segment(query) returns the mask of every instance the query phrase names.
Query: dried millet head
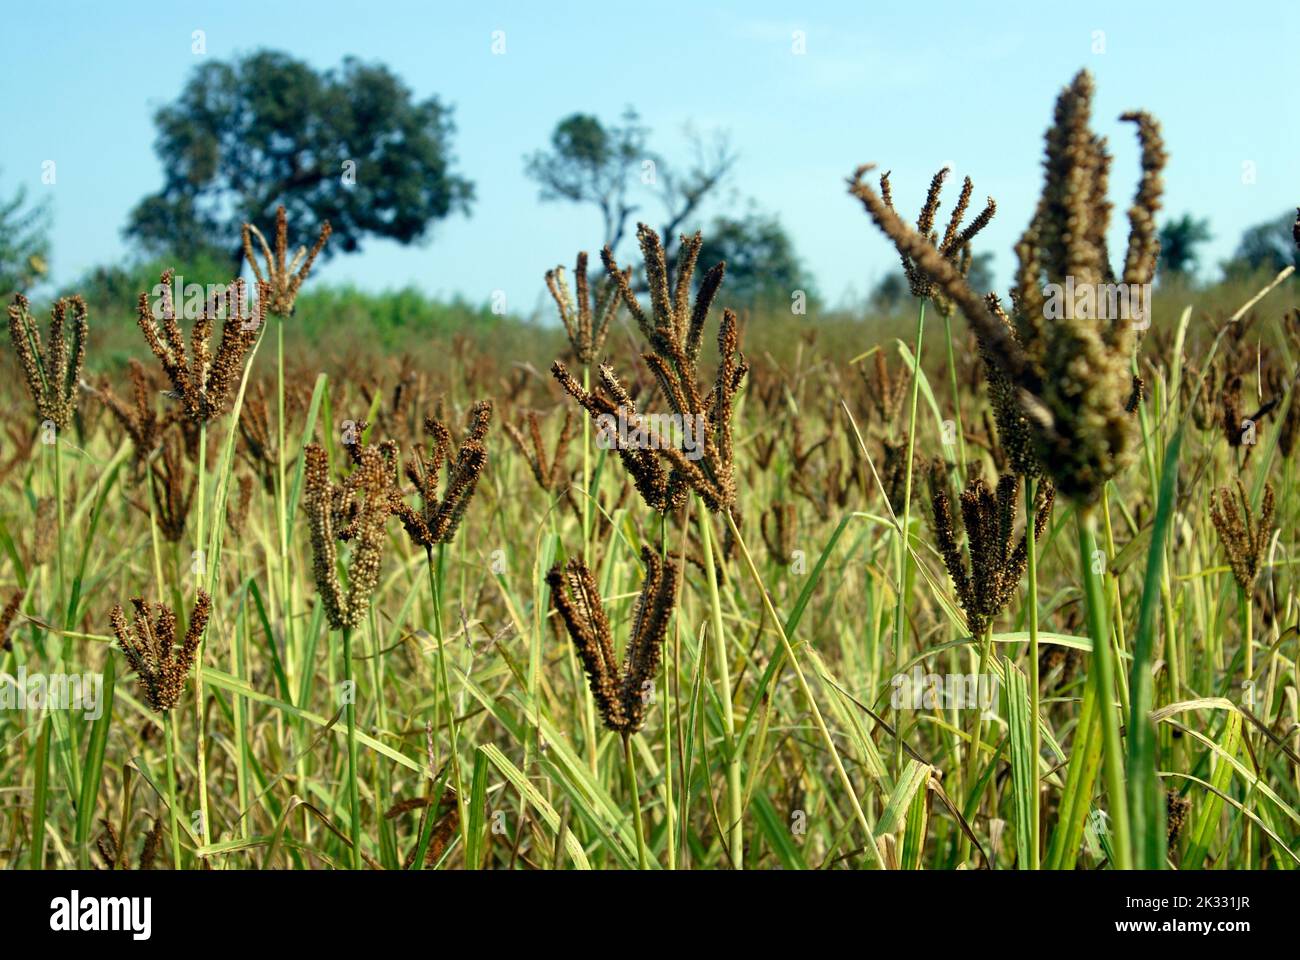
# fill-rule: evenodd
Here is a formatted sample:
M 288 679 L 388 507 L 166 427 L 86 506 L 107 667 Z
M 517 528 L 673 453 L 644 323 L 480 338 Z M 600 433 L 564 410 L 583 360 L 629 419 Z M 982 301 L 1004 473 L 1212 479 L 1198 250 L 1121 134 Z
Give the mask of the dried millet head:
M 251 266 L 256 280 L 266 288 L 268 313 L 282 318 L 290 316 L 293 312 L 298 292 L 308 276 L 316 259 L 323 249 L 331 234 L 332 228 L 328 219 L 322 224 L 318 238 L 312 248 L 299 247 L 291 260 L 288 256 L 288 228 L 286 208 L 282 204 L 276 210 L 275 251 L 273 255 L 264 235 L 254 224 L 244 223 L 242 235 L 245 258 Z M 263 254 L 265 272 L 258 262 L 251 242 L 255 236 Z
M 545 274 L 546 285 L 555 302 L 575 357 L 582 366 L 589 366 L 603 348 L 610 321 L 617 312 L 621 298 L 620 287 L 630 282 L 630 267 L 625 271 L 621 281 L 608 272 L 593 292 L 589 289 L 587 252 L 579 252 L 574 271 L 576 286 L 576 303 L 571 293 L 563 266 L 558 266 Z
M 56 429 L 63 430 L 70 424 L 75 413 L 88 333 L 88 311 L 85 301 L 79 296 L 58 299 L 52 307 L 48 343 L 43 345 L 38 326 L 30 314 L 28 300 L 19 293 L 8 309 L 10 336 L 39 419 L 53 423 Z M 71 341 L 66 331 L 69 309 L 71 313 Z
M 121 604 L 115 604 L 110 616 L 114 632 L 131 668 L 138 674 L 138 681 L 147 703 L 156 712 L 163 713 L 173 708 L 180 699 L 191 667 L 194 662 L 210 614 L 211 600 L 208 594 L 199 588 L 183 641 L 176 647 L 176 615 L 162 603 L 154 604 L 156 619 L 151 623 L 149 605 L 142 597 L 132 598 L 136 618 L 129 625 Z
M 616 658 L 611 628 L 592 571 L 581 558 L 570 559 L 565 567 L 555 565 L 547 574 L 552 600 L 582 660 L 592 695 L 606 727 L 626 736 L 639 730 L 644 723 L 648 689 L 656 674 L 676 597 L 678 568 L 671 560 L 664 560 L 648 548 L 641 549 L 646 574 L 632 619 L 632 627 L 621 664 Z
M 1120 118 L 1137 124 L 1143 174 L 1129 215 L 1130 231 L 1122 275 L 1114 275 L 1105 248 L 1110 209 L 1106 196 L 1110 159 L 1103 140 L 1088 128 L 1094 83 L 1088 73 L 1082 71 L 1058 98 L 1053 126 L 1047 131 L 1046 178 L 1037 212 L 1017 247 L 1019 266 L 1010 324 L 1003 321 L 927 235 L 908 226 L 863 179 L 870 166 L 859 167 L 849 188 L 917 272 L 927 277 L 964 313 L 981 342 L 982 352 L 1006 381 L 995 392 L 1021 409 L 1037 459 L 1060 492 L 1086 506 L 1097 501 L 1106 483 L 1134 458 L 1135 423 L 1126 408 L 1134 394 L 1131 360 L 1139 324 L 1147 315 L 1108 317 L 1055 315 L 1045 283 L 1093 290 L 1095 304 L 1102 286 L 1122 280 L 1129 292 L 1143 290 L 1154 274 L 1158 249 L 1153 216 L 1160 206 L 1161 174 L 1166 158 L 1157 123 L 1145 113 L 1129 113 Z M 1003 409 L 1002 421 L 1021 429 L 1025 424 L 1013 425 Z
M 1250 598 L 1264 563 L 1266 553 L 1274 531 L 1275 498 L 1272 485 L 1264 484 L 1258 516 L 1252 508 L 1242 481 L 1236 480 L 1236 498 L 1227 487 L 1211 493 L 1211 518 L 1228 558 L 1234 579 L 1242 591 Z

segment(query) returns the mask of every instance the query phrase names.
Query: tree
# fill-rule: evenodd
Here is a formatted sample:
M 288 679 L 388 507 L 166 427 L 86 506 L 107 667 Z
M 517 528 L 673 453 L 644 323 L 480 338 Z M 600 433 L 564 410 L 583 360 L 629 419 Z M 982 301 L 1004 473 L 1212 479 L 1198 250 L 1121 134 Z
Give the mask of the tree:
M 432 223 L 457 211 L 468 213 L 474 185 L 453 172 L 451 111 L 434 96 L 416 103 L 409 88 L 387 68 L 346 58 L 339 69 L 317 73 L 309 65 L 281 52 L 260 51 L 230 62 L 208 62 L 195 69 L 178 99 L 157 111 L 155 149 L 167 173 L 162 190 L 141 200 L 131 214 L 125 233 L 151 252 L 187 258 L 215 253 L 238 270 L 242 264 L 241 224 L 246 221 L 267 224 L 281 202 L 287 207 L 290 221 L 311 230 L 328 218 L 334 235 L 324 254 L 357 251 L 368 234 L 408 244 L 427 238 Z
M 996 283 L 993 273 L 993 261 L 994 257 L 991 252 L 985 251 L 973 255 L 971 261 L 967 278 L 968 283 L 973 290 L 984 293 L 995 291 Z
M 748 212 L 739 217 L 719 216 L 704 231 L 698 262 L 708 268 L 718 261 L 726 261 L 727 266 L 722 297 L 724 305 L 749 305 L 781 301 L 788 304 L 796 290 L 803 290 L 809 302 L 816 299 L 811 277 L 806 274 L 791 239 L 776 216 L 764 213 L 751 206 Z
M 23 292 L 47 273 L 49 250 L 48 232 L 49 215 L 47 206 L 43 203 L 28 205 L 26 189 L 20 186 L 9 200 L 0 198 L 0 297 L 7 301 L 15 292 Z
M 1295 215 L 1288 211 L 1279 218 L 1247 229 L 1243 234 L 1232 259 L 1223 265 L 1224 273 L 1229 276 L 1265 269 L 1275 273 L 1290 265 L 1295 265 L 1300 269 L 1300 252 L 1293 234 Z
M 906 276 L 901 270 L 892 270 L 880 280 L 870 294 L 869 302 L 872 309 L 881 313 L 890 314 L 897 310 L 911 294 Z
M 604 126 L 594 115 L 575 113 L 561 120 L 552 133 L 550 151 L 538 151 L 525 159 L 525 173 L 540 184 L 540 199 L 544 201 L 564 200 L 595 205 L 602 214 L 605 244 L 615 249 L 625 233 L 628 219 L 637 208 L 628 201 L 628 190 L 637 167 L 647 162 L 654 163 L 645 146 L 648 130 L 640 124 L 638 114 L 629 107 L 623 114 L 621 125 Z
M 616 250 L 626 235 L 629 221 L 639 208 L 632 200 L 632 191 L 638 184 L 653 191 L 667 212 L 661 232 L 671 265 L 681 228 L 699 213 L 702 203 L 724 183 L 737 159 L 726 136 L 718 131 L 707 139 L 689 127 L 686 132 L 692 154 L 689 164 L 679 171 L 648 147 L 649 129 L 641 123 L 638 113 L 629 106 L 618 124 L 604 125 L 596 116 L 575 113 L 559 121 L 552 134 L 550 149 L 533 153 L 525 158 L 525 173 L 539 184 L 541 201 L 565 200 L 597 206 L 602 216 L 605 244 Z
M 660 189 L 660 198 L 667 212 L 667 218 L 660 234 L 674 251 L 682 228 L 696 215 L 702 203 L 725 182 L 738 159 L 726 135 L 716 130 L 708 140 L 688 126 L 686 133 L 692 155 L 691 164 L 680 174 L 660 159 L 656 173 L 656 180 Z M 779 223 L 769 218 L 776 227 L 777 231 L 781 230 Z
M 1159 230 L 1160 253 L 1159 258 L 1159 268 L 1162 275 L 1186 276 L 1194 273 L 1198 262 L 1197 248 L 1212 238 L 1207 219 L 1197 219 L 1185 212 L 1181 217 L 1166 222 Z

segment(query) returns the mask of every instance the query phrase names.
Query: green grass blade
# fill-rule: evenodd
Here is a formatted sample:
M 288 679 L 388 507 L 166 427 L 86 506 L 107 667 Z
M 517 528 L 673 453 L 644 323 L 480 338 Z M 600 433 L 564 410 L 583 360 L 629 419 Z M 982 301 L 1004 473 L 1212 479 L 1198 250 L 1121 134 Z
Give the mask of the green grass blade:
M 1034 805 L 1038 803 L 1038 781 L 1037 760 L 1032 751 L 1032 729 L 1029 711 L 1029 693 L 1025 674 L 1008 659 L 1004 657 L 1005 693 L 1009 734 L 1017 862 L 1021 869 L 1029 869 L 1034 862 L 1034 846 L 1039 841 L 1034 832 Z

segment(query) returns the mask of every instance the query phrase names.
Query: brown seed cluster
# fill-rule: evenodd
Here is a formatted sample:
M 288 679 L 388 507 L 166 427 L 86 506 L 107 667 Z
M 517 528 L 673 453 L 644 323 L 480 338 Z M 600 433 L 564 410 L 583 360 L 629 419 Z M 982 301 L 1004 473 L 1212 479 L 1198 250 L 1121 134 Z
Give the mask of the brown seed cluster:
M 646 702 L 658 669 L 677 590 L 677 565 L 671 560 L 665 561 L 647 547 L 641 549 L 646 573 L 632 621 L 632 627 L 621 665 L 616 658 L 611 629 L 594 576 L 584 561 L 576 557 L 569 560 L 565 569 L 556 564 L 547 575 L 553 601 L 583 662 L 591 693 L 607 729 L 627 735 L 638 731 L 644 723 Z
M 1171 845 L 1176 841 L 1186 822 L 1191 806 L 1191 800 L 1179 794 L 1177 790 L 1170 789 L 1166 791 L 1167 841 Z
M 390 509 L 397 515 L 411 540 L 428 550 L 437 544 L 451 541 L 468 507 L 487 462 L 487 450 L 484 442 L 491 422 L 492 402 L 485 400 L 474 404 L 469 417 L 469 430 L 452 457 L 451 450 L 453 443 L 450 430 L 439 419 L 425 418 L 424 430 L 431 442 L 431 453 L 427 456 L 421 447 L 416 446 L 404 469 L 408 478 L 415 486 L 422 507 L 418 511 L 406 504 L 395 487 L 389 493 Z M 445 471 L 446 478 L 441 497 L 438 490 L 440 473 Z
M 118 831 L 109 820 L 102 817 L 99 821 L 104 833 L 96 840 L 96 847 L 108 870 L 130 869 L 124 844 L 119 838 Z M 137 870 L 152 870 L 161 845 L 163 825 L 162 819 L 155 817 L 151 828 L 142 841 L 137 863 Z
M 525 425 L 527 432 L 508 422 L 504 424 L 506 432 L 520 454 L 528 464 L 533 475 L 541 489 L 551 494 L 557 494 L 566 488 L 568 480 L 568 469 L 565 463 L 569 447 L 575 432 L 575 418 L 572 409 L 566 409 L 562 426 L 549 461 L 543 439 L 539 417 L 536 411 L 528 410 L 525 416 Z
M 1006 375 L 986 338 L 980 337 L 978 341 L 1001 450 L 1016 473 L 1028 478 L 1041 476 L 1043 471 L 1035 445 L 1034 431 L 1021 401 L 1021 389 L 1015 381 Z M 988 293 L 985 299 L 988 309 L 1014 343 L 1020 344 L 1019 334 L 996 294 Z
M 189 671 L 194 662 L 210 614 L 211 600 L 208 594 L 199 588 L 181 646 L 176 646 L 176 615 L 163 603 L 154 604 L 156 619 L 151 623 L 149 605 L 143 598 L 137 597 L 131 601 L 136 612 L 129 627 L 122 606 L 115 603 L 110 616 L 114 632 L 131 668 L 136 671 L 141 690 L 151 708 L 160 713 L 170 710 L 180 700 Z
M 652 305 L 647 315 L 630 286 L 630 272 L 620 271 L 608 247 L 601 254 L 607 270 L 618 285 L 620 295 L 652 349 L 643 356 L 683 431 L 690 430 L 695 452 L 690 457 L 679 447 L 661 437 L 654 450 L 625 451 L 621 437 L 618 443 L 621 457 L 649 507 L 663 513 L 684 503 L 687 489 L 694 489 L 712 512 L 731 508 L 736 498 L 731 421 L 734 400 L 749 368 L 740 348 L 738 321 L 733 311 L 724 311 L 718 334 L 719 361 L 712 389 L 705 391 L 699 386 L 698 367 L 705 324 L 725 273 L 725 264 L 718 263 L 705 274 L 692 304 L 691 285 L 703 240 L 701 235 L 682 236 L 675 268 L 670 279 L 665 251 L 657 232 L 645 224 L 638 224 L 638 235 Z M 582 389 L 558 360 L 551 370 L 564 387 L 599 422 L 607 416 L 622 415 L 630 425 L 655 424 L 638 411 L 611 371 L 602 366 L 596 395 Z M 672 469 L 665 474 L 655 453 L 668 461 Z
M 603 364 L 599 366 L 596 386 L 587 391 L 568 371 L 564 364 L 557 360 L 551 367 L 552 374 L 561 385 L 587 412 L 599 429 L 609 431 L 603 424 L 626 422 L 629 431 L 641 431 L 647 421 L 628 391 L 619 381 L 612 368 Z M 665 513 L 684 504 L 689 490 L 675 474 L 671 474 L 656 450 L 645 444 L 623 443 L 615 436 L 608 440 L 616 450 L 622 464 L 648 507 L 660 513 Z
M 173 396 L 180 401 L 186 416 L 195 424 L 208 423 L 225 412 L 233 384 L 238 381 L 245 356 L 255 340 L 264 320 L 269 294 L 266 284 L 260 283 L 258 301 L 252 313 L 243 313 L 247 306 L 244 280 L 239 279 L 208 300 L 193 323 L 188 351 L 177 317 L 172 288 L 173 270 L 166 270 L 159 279 L 161 318 L 155 318 L 147 292 L 139 295 L 137 321 L 151 350 L 161 365 L 173 387 Z M 217 319 L 223 320 L 220 341 L 214 354 L 210 343 Z
M 1274 530 L 1273 524 L 1275 508 L 1274 490 L 1270 484 L 1266 484 L 1263 491 L 1258 518 L 1254 513 L 1242 482 L 1236 480 L 1236 498 L 1228 488 L 1221 488 L 1210 497 L 1211 518 L 1228 558 L 1235 581 L 1247 596 L 1251 595 L 1263 565 L 1266 552 Z
M 173 431 L 165 435 L 162 442 L 160 456 L 153 461 L 150 468 L 150 480 L 152 487 L 157 525 L 165 540 L 176 544 L 183 538 L 189 514 L 191 510 L 197 483 L 197 471 L 188 471 L 183 453 L 181 436 Z
M 254 483 L 253 477 L 245 473 L 240 475 L 238 479 L 238 493 L 228 504 L 226 514 L 227 528 L 236 541 L 242 536 L 248 519 Z
M 583 366 L 589 366 L 603 348 L 610 322 L 617 312 L 620 300 L 620 282 L 608 272 L 593 292 L 589 289 L 587 252 L 580 252 L 577 256 L 574 272 L 576 287 L 576 303 L 571 293 L 563 265 L 546 272 L 545 283 L 556 304 L 575 358 Z M 621 278 L 625 286 L 630 280 L 630 267 Z
M 390 512 L 391 482 L 395 468 L 396 447 L 356 445 L 355 466 L 340 485 L 330 481 L 327 456 L 321 444 L 311 443 L 305 449 L 304 481 L 306 490 L 305 505 L 308 514 L 313 555 L 313 573 L 328 623 L 332 629 L 353 629 L 362 622 L 379 579 L 387 518 Z M 352 543 L 346 592 L 339 578 L 337 539 Z
M 965 178 L 962 190 L 950 216 L 942 240 L 935 229 L 935 219 L 939 209 L 943 184 L 950 171 L 947 166 L 936 173 L 932 179 L 915 229 L 938 253 L 941 257 L 955 267 L 962 276 L 968 275 L 970 267 L 970 243 L 991 221 L 996 211 L 996 204 L 992 197 L 987 198 L 985 208 L 968 226 L 962 227 L 973 193 L 973 183 L 969 177 Z M 924 299 L 942 295 L 942 290 L 906 251 L 899 251 L 912 296 Z M 889 171 L 880 177 L 880 198 L 890 211 L 894 212 Z M 951 309 L 945 299 L 945 308 Z
M 12 649 L 12 643 L 9 633 L 25 596 L 25 590 L 19 589 L 10 594 L 9 598 L 0 614 L 0 650 L 8 651 Z
M 859 366 L 859 374 L 869 402 L 878 422 L 883 428 L 888 429 L 898 417 L 911 378 L 910 371 L 903 367 L 897 375 L 891 373 L 883 350 L 876 349 L 870 374 L 865 366 Z
M 46 563 L 53 557 L 57 543 L 58 522 L 57 515 L 57 501 L 53 495 L 46 495 L 37 499 L 33 535 L 32 562 L 36 566 Z
M 35 443 L 36 433 L 27 426 L 18 422 L 16 418 L 11 418 L 5 425 L 5 431 L 11 451 L 0 459 L 0 481 L 4 480 L 10 473 L 29 460 Z
M 157 449 L 163 432 L 173 419 L 171 415 L 158 415 L 155 408 L 154 395 L 146 369 L 139 361 L 133 358 L 128 363 L 128 378 L 130 382 L 130 401 L 118 397 L 107 385 L 94 389 L 95 393 L 126 433 L 132 442 L 134 457 L 133 462 L 137 470 L 143 468 Z
M 1127 113 L 1121 119 L 1137 124 L 1142 173 L 1134 202 L 1128 212 L 1130 231 L 1122 274 L 1116 275 L 1110 266 L 1106 243 L 1110 214 L 1107 189 L 1110 160 L 1104 140 L 1089 129 L 1094 82 L 1085 70 L 1060 95 L 1046 141 L 1045 184 L 1035 215 L 1016 249 L 1019 265 L 1010 321 L 1005 323 L 969 285 L 956 267 L 926 235 L 907 226 L 862 179 L 870 167 L 860 168 L 850 182 L 850 190 L 918 272 L 927 276 L 965 315 L 982 342 L 983 353 L 999 369 L 1027 421 L 1037 458 L 1062 493 L 1087 505 L 1097 500 L 1106 481 L 1122 470 L 1134 457 L 1135 424 L 1124 408 L 1134 392 L 1130 364 L 1138 330 L 1133 317 L 1080 315 L 1073 308 L 1056 317 L 1043 282 L 1097 292 L 1121 279 L 1132 292 L 1152 281 L 1159 249 L 1154 217 L 1159 207 L 1166 157 L 1157 122 L 1145 113 Z
M 279 453 L 271 422 L 270 409 L 264 385 L 259 382 L 246 395 L 240 412 L 239 423 L 240 434 L 244 442 L 243 453 L 246 460 L 259 476 L 266 492 L 272 493 L 278 476 L 279 462 Z
M 1025 533 L 1015 537 L 1016 505 L 1020 498 L 1021 478 L 1014 474 L 1001 474 L 994 491 L 978 476 L 972 477 L 960 497 L 960 512 L 967 537 L 970 559 L 969 572 L 957 537 L 948 491 L 947 471 L 942 461 L 936 460 L 931 469 L 930 484 L 934 530 L 938 548 L 952 581 L 972 635 L 978 637 L 1014 597 L 1027 563 L 1027 542 Z M 1034 539 L 1040 539 L 1047 523 L 1054 496 L 1050 483 L 1043 482 L 1035 497 Z
M 769 510 L 762 515 L 761 524 L 761 533 L 770 555 L 780 566 L 788 566 L 792 561 L 795 548 L 798 527 L 797 522 L 797 512 L 794 504 L 780 501 L 776 501 Z
M 284 318 L 292 314 L 299 290 L 307 278 L 315 261 L 331 235 L 332 228 L 328 220 L 323 223 L 317 241 L 310 250 L 300 246 L 292 258 L 288 257 L 288 229 L 286 208 L 280 204 L 276 213 L 275 246 L 274 255 L 264 235 L 254 224 L 244 223 L 242 233 L 245 256 L 259 285 L 265 287 L 268 300 L 265 308 L 273 315 Z M 259 264 L 252 245 L 253 238 L 257 239 L 262 251 L 265 269 Z
M 39 420 L 52 422 L 57 430 L 67 428 L 75 414 L 88 334 L 88 313 L 85 301 L 79 296 L 58 299 L 52 307 L 48 343 L 43 345 L 38 326 L 30 314 L 28 300 L 19 293 L 8 309 L 10 338 L 24 374 L 28 390 L 34 402 Z M 71 314 L 70 340 L 67 329 L 70 310 Z
M 902 516 L 906 506 L 908 457 L 908 444 L 905 438 L 895 441 L 883 438 L 882 445 L 883 454 L 879 474 L 879 479 L 890 507 L 896 516 Z M 923 464 L 919 455 L 912 453 L 912 468 L 914 475 Z M 912 496 L 916 496 L 915 485 Z

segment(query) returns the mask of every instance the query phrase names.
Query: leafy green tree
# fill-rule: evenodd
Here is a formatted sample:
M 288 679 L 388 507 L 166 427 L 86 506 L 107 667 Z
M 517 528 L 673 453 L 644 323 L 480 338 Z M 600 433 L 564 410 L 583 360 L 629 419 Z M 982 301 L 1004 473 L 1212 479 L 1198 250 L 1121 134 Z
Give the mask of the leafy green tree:
M 796 291 L 803 290 L 808 302 L 815 302 L 816 294 L 811 277 L 804 269 L 790 237 L 777 217 L 752 208 L 740 216 L 719 216 L 703 232 L 703 242 L 698 262 L 708 268 L 718 261 L 726 261 L 727 267 L 721 302 L 726 306 L 782 302 L 789 304 Z
M 242 263 L 241 223 L 270 224 L 278 204 L 285 204 L 291 222 L 313 231 L 321 220 L 330 219 L 334 235 L 324 254 L 358 251 L 365 236 L 378 236 L 407 244 L 427 238 L 432 223 L 458 211 L 468 213 L 474 186 L 453 171 L 451 110 L 434 97 L 416 102 L 410 89 L 386 67 L 346 58 L 340 68 L 320 72 L 282 52 L 260 51 L 229 62 L 212 61 L 196 68 L 177 100 L 156 111 L 156 150 L 166 172 L 162 190 L 139 201 L 125 231 L 149 253 L 189 258 L 215 254 L 238 269 Z
M 1260 270 L 1267 270 L 1275 273 L 1292 264 L 1300 268 L 1300 252 L 1293 234 L 1295 215 L 1289 211 L 1278 218 L 1249 228 L 1245 231 L 1231 260 L 1223 264 L 1224 274 L 1229 277 Z
M 1208 219 L 1196 219 L 1188 212 L 1180 217 L 1169 221 L 1160 227 L 1158 236 L 1160 244 L 1159 267 L 1161 274 L 1187 276 L 1195 272 L 1198 261 L 1197 248 L 1212 238 Z
M 9 199 L 0 198 L 0 297 L 7 301 L 15 292 L 23 292 L 43 277 L 48 269 L 49 245 L 48 235 L 49 221 L 48 207 L 43 203 L 29 204 L 26 190 L 20 186 Z

